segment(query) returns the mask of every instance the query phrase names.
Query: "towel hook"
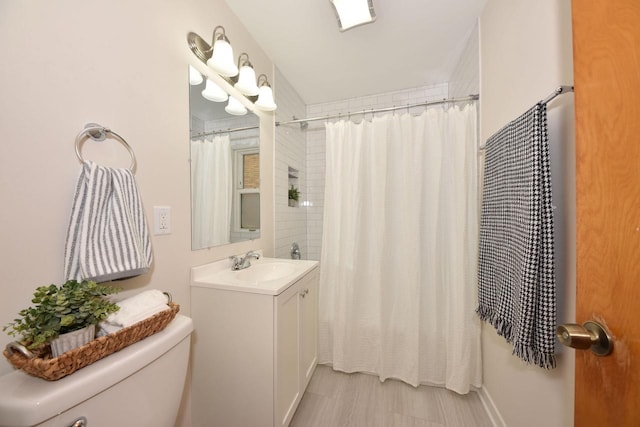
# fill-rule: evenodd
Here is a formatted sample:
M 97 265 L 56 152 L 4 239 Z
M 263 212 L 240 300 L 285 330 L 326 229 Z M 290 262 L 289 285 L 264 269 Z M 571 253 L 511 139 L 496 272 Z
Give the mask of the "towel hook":
M 131 157 L 131 162 L 129 169 L 133 172 L 136 165 L 136 160 L 134 152 L 132 148 L 125 139 L 114 131 L 110 129 L 95 123 L 88 123 L 75 139 L 75 149 L 76 155 L 80 161 L 84 163 L 80 150 L 81 143 L 84 137 L 87 136 L 96 141 L 104 141 L 108 133 L 116 137 L 125 147 L 128 151 Z

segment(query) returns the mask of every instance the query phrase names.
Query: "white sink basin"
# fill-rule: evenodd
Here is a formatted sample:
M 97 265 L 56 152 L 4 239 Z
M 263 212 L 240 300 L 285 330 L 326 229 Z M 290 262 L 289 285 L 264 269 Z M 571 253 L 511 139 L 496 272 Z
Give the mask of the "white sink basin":
M 232 271 L 230 260 L 224 260 L 197 267 L 192 268 L 191 286 L 230 290 L 274 295 L 278 295 L 318 265 L 317 261 L 268 258 L 262 257 L 257 260 L 251 260 L 251 266 L 242 270 Z
M 279 262 L 270 262 L 259 264 L 253 264 L 248 268 L 234 272 L 235 276 L 238 280 L 254 282 L 267 281 L 275 280 L 293 274 L 295 271 L 295 266 L 289 263 Z

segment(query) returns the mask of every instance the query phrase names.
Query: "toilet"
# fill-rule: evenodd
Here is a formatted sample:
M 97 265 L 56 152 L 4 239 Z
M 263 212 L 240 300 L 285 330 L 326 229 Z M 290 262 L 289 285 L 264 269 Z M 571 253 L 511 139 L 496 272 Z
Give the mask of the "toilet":
M 187 371 L 193 322 L 190 318 L 178 314 L 164 330 L 108 356 L 57 381 L 48 381 L 31 376 L 21 371 L 15 371 L 0 377 L 0 427 L 24 427 L 28 426 L 55 427 L 124 427 L 133 426 L 174 427 L 181 402 Z

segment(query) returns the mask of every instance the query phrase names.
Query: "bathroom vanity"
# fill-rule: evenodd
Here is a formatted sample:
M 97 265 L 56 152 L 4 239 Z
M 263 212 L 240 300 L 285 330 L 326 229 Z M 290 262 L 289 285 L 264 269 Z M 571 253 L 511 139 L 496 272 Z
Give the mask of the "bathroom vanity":
M 191 313 L 195 326 L 192 363 L 192 409 L 194 427 L 217 426 L 288 426 L 317 365 L 318 261 L 260 258 L 245 270 L 231 271 L 231 261 L 226 260 L 191 269 Z

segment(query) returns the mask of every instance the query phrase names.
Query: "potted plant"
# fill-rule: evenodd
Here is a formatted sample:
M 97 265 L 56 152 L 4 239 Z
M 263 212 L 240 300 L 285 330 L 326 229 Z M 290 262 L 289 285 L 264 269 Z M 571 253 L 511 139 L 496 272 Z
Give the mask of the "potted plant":
M 289 206 L 293 207 L 297 206 L 297 203 L 299 199 L 299 194 L 298 189 L 291 185 L 291 186 L 288 191 L 288 202 Z
M 120 289 L 90 281 L 82 281 L 70 280 L 60 286 L 53 285 L 37 287 L 32 301 L 35 305 L 22 310 L 18 313 L 21 317 L 3 327 L 4 331 L 9 330 L 8 334 L 12 336 L 20 336 L 23 345 L 39 354 L 46 353 L 46 345 L 50 343 L 53 358 L 74 347 L 65 343 L 65 337 L 70 336 L 76 347 L 93 340 L 95 333 L 95 325 L 106 318 L 109 314 L 117 311 L 119 307 L 105 298 L 108 295 L 116 293 Z M 77 339 L 77 335 L 83 335 L 85 343 Z

